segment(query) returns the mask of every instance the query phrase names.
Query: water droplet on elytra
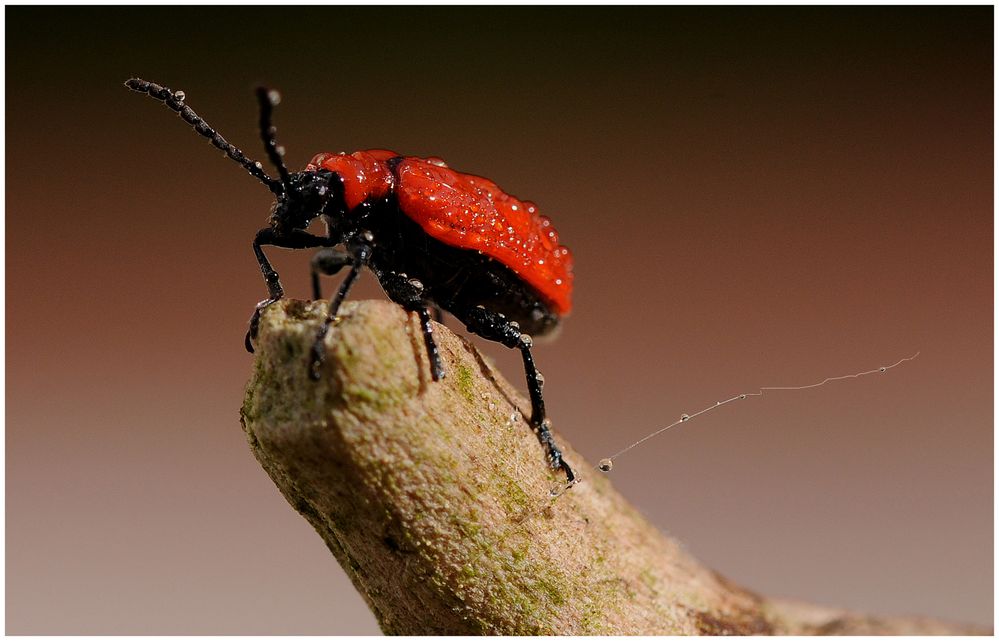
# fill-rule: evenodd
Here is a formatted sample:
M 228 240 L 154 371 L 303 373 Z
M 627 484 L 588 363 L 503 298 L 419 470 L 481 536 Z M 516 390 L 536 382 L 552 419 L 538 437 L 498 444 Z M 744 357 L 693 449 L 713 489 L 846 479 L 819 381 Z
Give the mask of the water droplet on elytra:
M 606 473 L 612 470 L 613 465 L 612 460 L 608 458 L 604 458 L 599 462 L 598 467 L 599 470 Z

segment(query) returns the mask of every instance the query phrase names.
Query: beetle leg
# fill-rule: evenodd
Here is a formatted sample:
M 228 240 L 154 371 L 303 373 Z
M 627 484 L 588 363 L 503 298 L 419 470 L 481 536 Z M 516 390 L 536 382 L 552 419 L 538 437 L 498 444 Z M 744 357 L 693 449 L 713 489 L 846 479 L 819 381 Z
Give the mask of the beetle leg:
M 421 328 L 431 367 L 432 381 L 438 381 L 445 377 L 445 373 L 441 360 L 439 349 L 434 339 L 430 313 L 427 302 L 424 297 L 424 286 L 420 281 L 395 272 L 378 273 L 380 283 L 390 299 L 400 305 L 407 311 L 415 312 L 419 315 Z
M 336 294 L 331 298 L 327 314 L 316 335 L 309 366 L 309 376 L 314 380 L 319 380 L 322 365 L 325 359 L 324 341 L 330 326 L 335 319 L 339 309 L 348 292 L 353 285 L 362 267 L 366 265 L 371 256 L 372 249 L 370 245 L 362 243 L 357 243 L 347 247 L 350 253 L 351 263 L 350 271 L 341 284 Z
M 259 318 L 264 309 L 281 299 L 284 293 L 278 274 L 273 268 L 263 251 L 262 247 L 267 245 L 294 249 L 327 246 L 332 242 L 328 239 L 316 236 L 300 230 L 295 230 L 289 234 L 281 236 L 277 235 L 272 228 L 265 228 L 258 231 L 253 242 L 253 250 L 268 288 L 268 298 L 257 304 L 249 323 L 249 328 L 245 337 L 245 346 L 248 352 L 254 353 L 252 341 L 256 338 L 259 327 Z
M 281 299 L 284 294 L 283 288 L 280 282 L 278 273 L 274 270 L 262 249 L 261 245 L 265 243 L 263 237 L 265 233 L 271 230 L 261 230 L 253 242 L 253 250 L 260 266 L 264 278 L 268 288 L 268 298 L 258 303 L 255 308 L 249 323 L 249 328 L 244 339 L 245 347 L 248 352 L 253 353 L 254 349 L 252 342 L 256 337 L 259 327 L 259 318 L 262 311 L 267 307 Z
M 535 364 L 531 351 L 533 343 L 529 335 L 522 333 L 517 323 L 500 314 L 478 306 L 458 311 L 451 310 L 457 318 L 465 323 L 469 331 L 483 338 L 500 343 L 510 348 L 516 348 L 521 350 L 532 407 L 531 424 L 539 441 L 545 450 L 552 469 L 562 469 L 570 485 L 576 481 L 576 476 L 570 465 L 566 462 L 550 431 L 551 423 L 547 417 L 542 393 L 543 379 Z
M 343 250 L 334 248 L 324 248 L 314 255 L 311 262 L 311 274 L 313 293 L 313 299 L 318 300 L 323 298 L 320 279 L 321 275 L 332 276 L 336 274 L 344 267 L 353 263 L 353 258 L 350 254 Z

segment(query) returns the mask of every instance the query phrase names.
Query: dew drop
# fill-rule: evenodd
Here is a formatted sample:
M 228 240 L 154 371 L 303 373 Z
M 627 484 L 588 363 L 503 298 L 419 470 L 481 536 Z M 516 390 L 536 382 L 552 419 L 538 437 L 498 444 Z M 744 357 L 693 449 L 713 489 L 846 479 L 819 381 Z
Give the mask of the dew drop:
M 747 395 L 743 394 L 738 397 L 741 399 L 745 399 Z
M 885 367 L 881 367 L 880 370 L 880 372 L 885 372 L 887 368 Z
M 691 417 L 687 414 L 682 414 L 680 420 L 682 421 L 680 422 L 685 422 L 689 420 L 690 418 Z
M 176 91 L 174 94 L 176 100 L 181 101 L 185 100 L 186 96 L 185 92 L 183 91 Z
M 599 462 L 598 469 L 603 472 L 611 472 L 613 465 L 612 460 L 608 458 L 604 458 Z

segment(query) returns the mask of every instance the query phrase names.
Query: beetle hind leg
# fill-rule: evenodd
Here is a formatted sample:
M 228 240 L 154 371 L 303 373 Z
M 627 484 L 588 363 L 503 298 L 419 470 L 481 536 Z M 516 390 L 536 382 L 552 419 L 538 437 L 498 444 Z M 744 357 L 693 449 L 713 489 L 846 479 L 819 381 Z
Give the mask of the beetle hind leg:
M 511 349 L 515 348 L 521 350 L 532 408 L 531 424 L 541 445 L 545 450 L 549 463 L 553 469 L 561 469 L 565 474 L 570 485 L 576 482 L 576 476 L 572 468 L 565 460 L 551 432 L 551 422 L 547 417 L 542 391 L 544 380 L 535 363 L 531 351 L 533 342 L 530 336 L 521 332 L 519 325 L 500 314 L 481 307 L 473 307 L 456 312 L 452 310 L 456 317 L 465 323 L 469 331 L 485 339 L 501 343 Z

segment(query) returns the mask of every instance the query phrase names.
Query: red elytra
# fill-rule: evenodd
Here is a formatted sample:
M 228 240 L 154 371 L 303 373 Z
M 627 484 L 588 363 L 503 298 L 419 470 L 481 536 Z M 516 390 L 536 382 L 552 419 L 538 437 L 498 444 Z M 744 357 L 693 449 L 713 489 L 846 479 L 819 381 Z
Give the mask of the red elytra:
M 558 244 L 558 234 L 549 218 L 538 213 L 534 203 L 520 200 L 506 193 L 490 180 L 450 169 L 440 159 L 404 157 L 393 170 L 387 161 L 400 155 L 386 150 L 369 150 L 345 154 L 319 153 L 311 160 L 305 171 L 330 170 L 343 179 L 346 205 L 350 211 L 369 198 L 380 199 L 395 191 L 401 211 L 432 237 L 454 247 L 478 251 L 508 267 L 542 296 L 559 315 L 570 313 L 573 281 L 572 257 L 568 248 Z

